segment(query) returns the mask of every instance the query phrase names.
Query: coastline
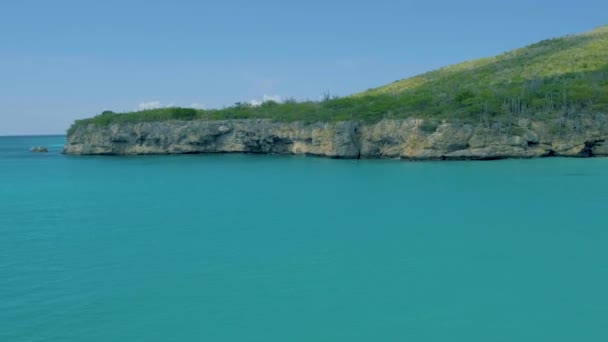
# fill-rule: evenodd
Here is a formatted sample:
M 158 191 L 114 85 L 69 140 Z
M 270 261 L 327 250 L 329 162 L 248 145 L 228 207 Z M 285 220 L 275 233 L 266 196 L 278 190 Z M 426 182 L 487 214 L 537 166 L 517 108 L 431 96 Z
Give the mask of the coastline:
M 223 153 L 296 154 L 314 155 L 322 157 L 352 159 L 455 160 L 484 160 L 514 158 L 531 158 L 555 156 L 568 157 L 583 157 L 608 156 L 608 116 L 601 114 L 578 116 L 574 119 L 557 119 L 542 121 L 519 119 L 515 125 L 504 125 L 481 123 L 436 122 L 412 118 L 400 120 L 382 120 L 372 125 L 356 121 L 345 121 L 330 123 L 279 122 L 266 119 L 249 119 L 206 121 L 199 120 L 183 121 L 178 120 L 132 123 L 116 123 L 103 126 L 92 124 L 80 126 L 69 134 L 63 152 L 67 154 L 86 155 L 122 155 Z

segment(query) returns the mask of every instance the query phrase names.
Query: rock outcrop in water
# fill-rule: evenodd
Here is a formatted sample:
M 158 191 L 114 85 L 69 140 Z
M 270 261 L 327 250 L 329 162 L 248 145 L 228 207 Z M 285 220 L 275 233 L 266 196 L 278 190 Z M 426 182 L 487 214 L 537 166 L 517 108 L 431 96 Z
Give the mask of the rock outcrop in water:
M 455 123 L 433 123 L 418 119 L 384 120 L 374 124 L 364 124 L 352 121 L 329 123 L 276 122 L 262 119 L 210 121 L 172 121 L 110 124 L 106 126 L 91 124 L 80 126 L 70 133 L 63 152 L 70 154 L 107 155 L 211 153 L 254 153 L 305 154 L 338 158 L 395 158 L 421 160 L 431 159 L 442 160 L 520 158 L 552 156 L 586 157 L 608 155 L 608 115 L 596 114 L 569 120 L 561 119 L 540 122 L 521 119 L 514 125 Z
M 37 146 L 30 148 L 31 153 L 32 152 L 41 153 L 47 153 L 48 151 L 49 150 L 45 147 L 41 146 Z

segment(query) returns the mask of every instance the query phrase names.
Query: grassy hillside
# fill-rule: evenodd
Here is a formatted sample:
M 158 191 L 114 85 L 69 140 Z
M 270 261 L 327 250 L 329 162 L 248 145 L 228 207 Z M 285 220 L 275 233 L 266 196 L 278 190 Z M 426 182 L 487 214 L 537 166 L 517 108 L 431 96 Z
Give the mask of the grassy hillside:
M 104 125 L 114 122 L 160 121 L 173 119 L 196 120 L 234 119 L 239 118 L 267 118 L 286 121 L 300 120 L 309 122 L 320 121 L 359 120 L 371 122 L 387 118 L 404 118 L 411 117 L 484 122 L 507 121 L 522 117 L 529 118 L 573 117 L 582 113 L 608 112 L 608 25 L 586 33 L 547 40 L 491 58 L 485 58 L 453 65 L 347 97 L 338 98 L 327 96 L 320 102 L 307 101 L 301 102 L 291 100 L 284 103 L 267 102 L 259 106 L 252 106 L 246 103 L 238 103 L 228 108 L 211 110 L 201 110 L 182 108 L 166 108 L 126 113 L 105 112 L 93 118 L 76 121 L 72 129 L 78 125 L 89 123 Z

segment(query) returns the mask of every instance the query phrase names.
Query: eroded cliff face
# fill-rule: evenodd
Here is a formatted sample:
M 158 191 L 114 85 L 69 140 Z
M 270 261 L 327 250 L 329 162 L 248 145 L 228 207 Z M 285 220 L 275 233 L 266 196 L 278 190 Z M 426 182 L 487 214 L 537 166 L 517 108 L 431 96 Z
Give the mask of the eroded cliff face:
M 325 124 L 319 123 L 308 125 L 299 122 L 287 123 L 278 123 L 267 120 L 226 120 L 224 121 L 177 121 L 113 124 L 106 127 L 91 125 L 80 127 L 69 136 L 64 152 L 70 154 L 161 154 L 238 152 L 253 153 L 308 154 L 332 157 L 356 158 L 359 152 L 358 139 L 359 124 L 351 122 L 342 122 L 334 124 Z
M 268 120 L 177 121 L 112 124 L 108 126 L 89 125 L 77 127 L 68 137 L 64 152 L 70 154 L 124 155 L 139 154 L 228 153 L 232 152 L 253 153 L 306 154 L 336 158 L 376 158 L 427 159 L 479 159 L 524 158 L 547 156 L 560 156 L 583 157 L 608 155 L 608 117 L 599 114 L 574 121 L 563 120 L 547 122 L 537 122 L 521 119 L 516 126 L 498 127 L 484 124 L 444 123 L 431 124 L 420 119 L 384 120 L 372 125 L 352 121 L 328 123 L 275 122 Z

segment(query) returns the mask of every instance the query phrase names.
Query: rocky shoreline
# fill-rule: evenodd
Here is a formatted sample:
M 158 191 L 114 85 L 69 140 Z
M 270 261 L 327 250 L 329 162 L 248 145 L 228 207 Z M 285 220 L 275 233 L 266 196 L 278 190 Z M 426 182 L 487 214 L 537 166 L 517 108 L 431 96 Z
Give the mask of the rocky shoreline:
M 90 124 L 77 126 L 68 135 L 68 140 L 64 148 L 65 154 L 96 155 L 181 154 L 206 153 L 248 153 L 303 154 L 335 158 L 381 158 L 423 160 L 481 160 L 511 158 L 528 158 L 554 156 L 581 157 L 608 156 L 608 117 L 602 113 L 568 120 L 563 118 L 549 121 L 517 120 L 517 124 L 509 125 L 438 122 L 425 121 L 420 119 L 384 120 L 374 124 L 366 124 L 354 121 L 331 123 L 278 122 L 261 119 L 206 121 L 173 121 L 130 123 L 116 123 L 105 126 Z

